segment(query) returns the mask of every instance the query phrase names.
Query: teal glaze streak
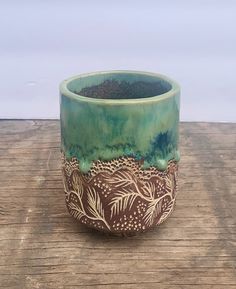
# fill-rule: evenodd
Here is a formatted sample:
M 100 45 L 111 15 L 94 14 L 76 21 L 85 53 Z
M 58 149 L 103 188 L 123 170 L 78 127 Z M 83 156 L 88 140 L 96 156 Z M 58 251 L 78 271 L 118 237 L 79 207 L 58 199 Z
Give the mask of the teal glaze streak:
M 113 105 L 112 103 L 104 101 L 105 102 L 82 101 L 62 95 L 61 96 L 61 120 L 62 150 L 65 154 L 67 158 L 76 157 L 79 161 L 81 171 L 85 173 L 91 168 L 92 162 L 99 159 L 105 161 L 124 156 L 131 156 L 138 160 L 143 160 L 143 168 L 154 166 L 161 170 L 166 169 L 169 160 L 174 159 L 179 161 L 178 142 L 179 102 L 179 93 L 168 98 L 151 102 L 133 102 L 128 104 L 122 103 Z

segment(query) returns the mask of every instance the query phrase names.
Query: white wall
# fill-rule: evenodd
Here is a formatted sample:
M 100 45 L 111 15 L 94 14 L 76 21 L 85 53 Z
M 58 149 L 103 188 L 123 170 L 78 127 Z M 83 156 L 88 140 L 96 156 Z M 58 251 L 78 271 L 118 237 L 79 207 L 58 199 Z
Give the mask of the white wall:
M 143 70 L 163 73 L 175 79 L 181 84 L 182 92 L 181 119 L 199 121 L 236 121 L 236 1 L 224 0 L 200 0 L 192 1 L 188 0 L 136 1 L 123 0 L 115 1 L 66 0 L 62 1 L 39 1 L 12 0 L 0 2 L 0 118 L 59 118 L 58 84 L 61 80 L 72 75 L 92 71 L 114 69 L 128 69 Z

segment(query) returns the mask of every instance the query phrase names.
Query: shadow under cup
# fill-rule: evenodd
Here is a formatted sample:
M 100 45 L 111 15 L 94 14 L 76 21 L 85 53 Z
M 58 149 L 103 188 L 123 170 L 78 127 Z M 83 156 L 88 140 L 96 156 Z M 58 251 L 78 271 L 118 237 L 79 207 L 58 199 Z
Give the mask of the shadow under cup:
M 133 71 L 110 71 L 85 74 L 70 78 L 62 82 L 60 87 L 61 99 L 61 144 L 63 180 L 67 206 L 71 215 L 82 223 L 97 230 L 119 234 L 126 235 L 144 231 L 161 223 L 169 216 L 173 209 L 175 204 L 177 185 L 177 175 L 179 156 L 178 148 L 179 104 L 180 89 L 176 83 L 168 78 L 159 74 Z

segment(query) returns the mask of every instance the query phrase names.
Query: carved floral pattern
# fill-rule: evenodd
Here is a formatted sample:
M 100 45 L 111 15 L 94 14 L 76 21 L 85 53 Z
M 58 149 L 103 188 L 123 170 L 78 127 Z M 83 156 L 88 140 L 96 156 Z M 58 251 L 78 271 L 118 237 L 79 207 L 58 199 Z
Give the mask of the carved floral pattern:
M 146 169 L 141 168 L 142 163 L 130 157 L 123 157 L 109 161 L 98 161 L 94 162 L 92 167 L 87 174 L 82 174 L 79 169 L 79 161 L 75 158 L 68 160 L 62 154 L 62 165 L 64 188 L 66 196 L 66 204 L 71 215 L 86 225 L 102 231 L 109 231 L 115 233 L 132 233 L 144 231 L 163 222 L 170 214 L 174 208 L 177 186 L 177 173 L 178 167 L 176 161 L 169 161 L 166 171 L 160 171 L 154 167 Z

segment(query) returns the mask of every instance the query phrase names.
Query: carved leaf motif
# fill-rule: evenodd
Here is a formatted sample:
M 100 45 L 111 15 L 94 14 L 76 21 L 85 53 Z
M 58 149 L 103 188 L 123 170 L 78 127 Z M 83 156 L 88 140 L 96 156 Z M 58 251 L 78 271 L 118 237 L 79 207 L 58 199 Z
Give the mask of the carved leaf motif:
M 71 181 L 74 192 L 75 191 L 79 194 L 82 199 L 83 196 L 83 190 L 84 192 L 83 182 L 80 172 L 78 170 L 74 170 L 71 175 Z
M 145 212 L 144 219 L 145 223 L 150 226 L 154 223 L 155 219 L 161 212 L 161 208 L 163 200 L 162 198 L 158 203 L 156 200 L 155 200 L 150 203 L 149 203 L 147 211 Z
M 170 214 L 174 207 L 174 200 L 172 199 L 168 204 L 168 205 L 164 211 L 163 212 L 160 219 L 159 218 L 158 224 L 162 223 L 168 216 Z
M 116 187 L 125 187 L 129 185 L 134 183 L 135 179 L 133 174 L 130 173 L 132 172 L 126 171 L 116 171 L 115 174 L 114 174 L 108 178 L 107 179 L 106 181 L 109 183 L 113 184 Z
M 172 191 L 172 186 L 173 188 L 172 182 L 173 181 L 168 178 L 166 178 L 165 185 L 165 192 L 167 193 L 171 193 Z
M 123 191 L 118 191 L 115 196 L 110 203 L 111 207 L 111 219 L 115 214 L 119 214 L 122 211 L 126 210 L 126 208 L 127 208 L 131 209 L 134 202 L 137 197 L 137 193 L 135 192 L 131 192 L 126 189 L 121 190 Z
M 152 182 L 145 182 L 144 186 L 142 188 L 143 193 L 152 200 L 154 200 L 155 196 L 155 190 L 156 192 L 155 184 Z
M 91 213 L 93 217 L 100 219 L 104 219 L 104 208 L 103 210 L 102 204 L 100 198 L 98 194 L 95 190 L 96 189 L 92 188 L 88 187 L 88 209 L 90 213 Z
M 79 206 L 74 204 L 74 203 L 69 203 L 68 205 L 70 209 L 70 211 L 72 215 L 73 216 L 77 219 L 81 219 L 81 217 L 85 216 L 84 212 L 80 209 L 82 208 L 77 207 Z

